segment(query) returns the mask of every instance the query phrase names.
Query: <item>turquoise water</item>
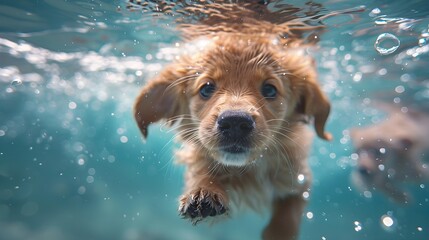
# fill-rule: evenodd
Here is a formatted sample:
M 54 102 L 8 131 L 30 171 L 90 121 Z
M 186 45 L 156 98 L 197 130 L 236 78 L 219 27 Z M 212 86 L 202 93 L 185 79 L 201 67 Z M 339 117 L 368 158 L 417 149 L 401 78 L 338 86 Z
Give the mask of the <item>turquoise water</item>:
M 247 211 L 213 226 L 202 225 L 194 226 L 179 217 L 177 211 L 177 198 L 181 194 L 183 167 L 172 164 L 172 152 L 176 144 L 172 141 L 173 133 L 161 125 L 151 126 L 151 137 L 143 143 L 131 113 L 132 104 L 141 86 L 174 57 L 178 50 L 175 43 L 180 41 L 171 19 L 154 21 L 149 13 L 127 10 L 125 1 L 1 1 L 0 6 L 0 239 L 32 239 L 36 240 L 57 239 L 145 239 L 220 239 L 260 239 L 260 233 L 269 217 Z M 352 157 L 354 152 L 347 129 L 379 121 L 386 116 L 367 104 L 372 101 L 379 100 L 428 110 L 429 88 L 429 55 L 426 43 L 429 39 L 429 5 L 424 1 L 321 1 L 327 12 L 365 5 L 366 10 L 360 13 L 329 18 L 324 22 L 328 27 L 320 42 L 320 49 L 314 52 L 322 85 L 332 102 L 333 110 L 327 128 L 336 138 L 330 143 L 315 139 L 309 161 L 314 174 L 314 182 L 309 204 L 303 216 L 300 239 L 429 239 L 429 194 L 427 183 L 406 186 L 413 195 L 413 201 L 407 204 L 394 203 L 378 192 L 364 196 L 351 182 L 350 175 L 354 167 Z M 373 45 L 381 33 L 392 33 L 399 41 L 388 39 L 378 47 L 400 46 L 393 52 L 382 56 Z M 393 226 L 388 226 L 381 221 L 387 215 L 393 220 Z M 292 1 L 298 7 L 305 5 L 299 1 Z

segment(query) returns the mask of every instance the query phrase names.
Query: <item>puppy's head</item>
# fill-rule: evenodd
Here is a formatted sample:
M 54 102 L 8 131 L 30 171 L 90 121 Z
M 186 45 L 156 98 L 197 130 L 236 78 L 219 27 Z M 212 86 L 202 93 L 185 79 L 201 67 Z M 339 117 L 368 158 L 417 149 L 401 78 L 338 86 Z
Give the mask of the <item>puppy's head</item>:
M 331 138 L 329 134 L 324 132 L 324 125 L 329 114 L 330 104 L 317 85 L 313 60 L 298 49 L 286 49 L 275 42 L 264 38 L 228 37 L 214 39 L 200 52 L 194 56 L 186 58 L 168 68 L 155 80 L 145 87 L 135 103 L 135 117 L 143 134 L 147 135 L 147 125 L 164 118 L 172 120 L 182 115 L 179 134 L 187 141 L 197 145 L 207 152 L 215 159 L 225 165 L 242 166 L 254 160 L 261 154 L 261 150 L 276 145 L 282 145 L 284 141 L 294 141 L 291 126 L 303 115 L 314 118 L 314 123 L 317 134 L 327 140 Z
M 354 174 L 356 178 L 360 178 L 369 185 L 376 185 L 381 186 L 395 178 L 402 178 L 402 172 L 406 172 L 406 169 L 412 169 L 413 166 L 408 166 L 413 162 L 414 154 L 416 146 L 414 138 L 408 131 L 412 130 L 412 126 L 403 121 L 404 119 L 399 119 L 394 116 L 392 118 L 381 123 L 367 127 L 351 129 L 350 134 L 354 147 L 358 157 Z
M 356 167 L 352 173 L 351 178 L 356 187 L 363 192 L 366 191 L 378 190 L 386 194 L 393 200 L 400 203 L 405 203 L 410 200 L 408 194 L 401 187 L 400 182 L 409 179 L 419 179 L 423 176 L 418 172 L 419 167 L 415 165 L 414 157 L 412 153 L 415 147 L 415 143 L 407 135 L 403 135 L 398 131 L 394 131 L 401 125 L 389 127 L 390 123 L 388 122 L 377 125 L 361 129 L 352 129 L 351 134 L 351 138 L 356 149 L 358 156 Z

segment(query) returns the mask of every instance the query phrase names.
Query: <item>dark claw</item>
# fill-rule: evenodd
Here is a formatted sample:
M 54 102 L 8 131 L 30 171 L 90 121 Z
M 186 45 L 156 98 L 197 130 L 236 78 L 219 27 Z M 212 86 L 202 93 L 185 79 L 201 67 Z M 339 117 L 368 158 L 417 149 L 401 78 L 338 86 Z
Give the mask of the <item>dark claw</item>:
M 209 202 L 205 200 L 203 200 L 205 201 L 201 203 L 201 216 L 204 218 L 214 213 L 215 216 L 216 214 L 216 213 L 215 209 L 211 207 Z
M 217 194 L 208 193 L 202 190 L 201 190 L 193 194 L 184 197 L 188 199 L 181 200 L 182 204 L 179 209 L 180 215 L 184 218 L 188 218 L 195 224 L 207 217 L 212 217 L 226 213 L 227 209 L 224 205 L 219 198 Z

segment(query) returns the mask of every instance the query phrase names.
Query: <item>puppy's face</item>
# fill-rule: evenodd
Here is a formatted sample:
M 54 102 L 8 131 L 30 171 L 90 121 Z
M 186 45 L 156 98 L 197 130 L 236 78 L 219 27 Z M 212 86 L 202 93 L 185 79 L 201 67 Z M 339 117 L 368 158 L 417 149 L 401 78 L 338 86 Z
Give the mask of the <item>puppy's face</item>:
M 322 131 L 329 112 L 329 104 L 315 82 L 314 66 L 312 60 L 297 50 L 286 51 L 275 43 L 260 39 L 247 39 L 223 38 L 215 40 L 206 46 L 204 50 L 193 56 L 182 60 L 175 70 L 167 70 L 167 75 L 155 80 L 156 84 L 145 88 L 136 103 L 136 118 L 144 134 L 152 118 L 143 116 L 150 114 L 159 115 L 153 119 L 183 117 L 181 127 L 182 137 L 187 141 L 200 146 L 214 159 L 225 165 L 234 166 L 242 166 L 256 160 L 263 153 L 264 149 L 278 148 L 285 140 L 293 141 L 290 127 L 302 114 L 315 117 L 316 130 L 321 138 L 329 139 L 329 135 Z M 160 105 L 154 111 L 150 112 L 154 104 Z
M 204 71 L 189 87 L 192 94 L 190 101 L 190 107 L 191 115 L 200 122 L 198 129 L 198 138 L 205 148 L 210 150 L 210 154 L 221 163 L 228 165 L 240 166 L 254 160 L 261 154 L 261 150 L 268 147 L 270 138 L 274 138 L 280 127 L 284 122 L 287 114 L 291 104 L 291 95 L 288 84 L 288 79 L 275 71 L 278 67 L 270 54 L 261 55 L 260 51 L 245 49 L 235 55 L 230 54 L 235 49 L 215 49 L 205 55 L 210 57 L 205 60 Z

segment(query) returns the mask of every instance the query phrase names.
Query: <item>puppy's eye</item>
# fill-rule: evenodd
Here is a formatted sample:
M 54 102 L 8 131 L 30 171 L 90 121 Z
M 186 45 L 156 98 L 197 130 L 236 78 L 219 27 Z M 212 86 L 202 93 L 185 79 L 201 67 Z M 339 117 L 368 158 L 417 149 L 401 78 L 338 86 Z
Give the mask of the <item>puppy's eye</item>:
M 211 97 L 215 91 L 216 89 L 214 84 L 208 82 L 200 88 L 199 92 L 202 98 L 207 99 Z
M 263 96 L 270 99 L 275 98 L 276 94 L 277 96 L 277 91 L 276 87 L 271 84 L 265 83 L 262 87 L 261 91 Z

